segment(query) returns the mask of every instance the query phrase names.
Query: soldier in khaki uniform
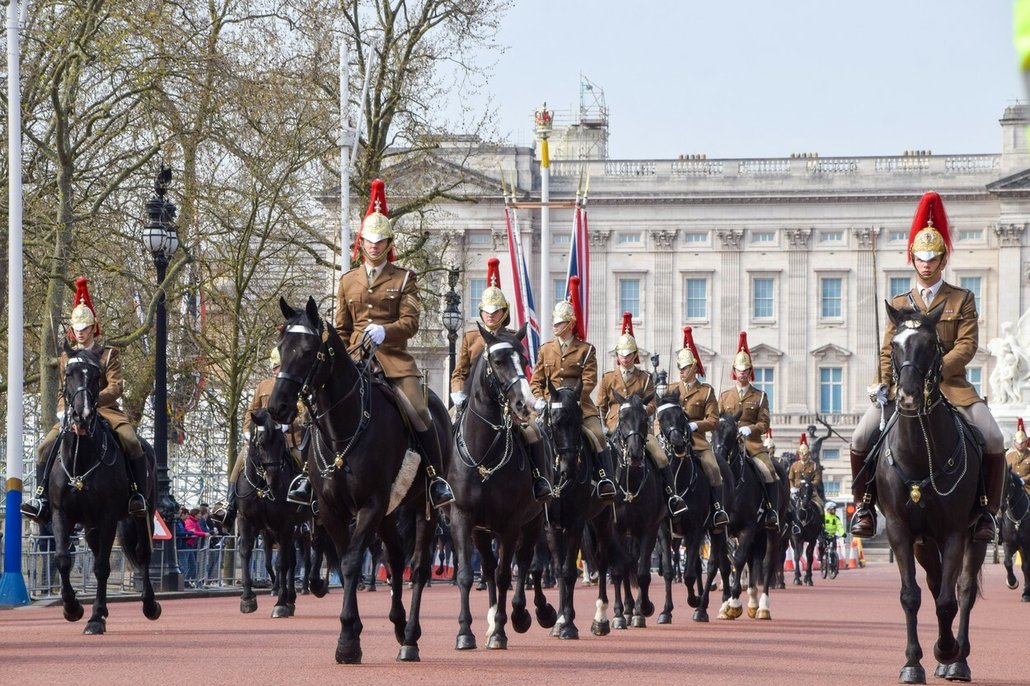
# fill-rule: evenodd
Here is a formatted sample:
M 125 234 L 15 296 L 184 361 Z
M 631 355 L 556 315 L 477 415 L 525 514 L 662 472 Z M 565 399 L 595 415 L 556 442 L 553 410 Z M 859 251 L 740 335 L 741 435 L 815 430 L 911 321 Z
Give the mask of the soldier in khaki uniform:
M 487 274 L 487 286 L 482 293 L 479 308 L 480 319 L 487 330 L 495 335 L 510 323 L 509 306 L 500 285 L 499 259 L 494 257 L 488 259 Z M 476 359 L 483 354 L 486 347 L 482 334 L 477 326 L 464 334 L 451 379 L 451 400 L 459 412 L 469 400 L 465 390 L 467 380 Z M 532 463 L 533 489 L 534 499 L 544 501 L 553 495 L 549 481 L 543 476 L 547 461 L 546 447 L 534 424 L 523 429 L 523 435 L 526 441 L 529 457 Z
M 146 485 L 147 469 L 143 448 L 134 429 L 118 403 L 123 391 L 122 368 L 118 349 L 101 343 L 95 339 L 100 333 L 100 327 L 89 295 L 87 278 L 78 277 L 69 333 L 75 348 L 92 350 L 100 360 L 101 370 L 100 391 L 96 402 L 99 413 L 115 432 L 128 459 L 132 492 L 128 504 L 128 514 L 144 518 L 147 514 L 147 504 L 141 491 Z M 48 491 L 49 471 L 53 462 L 52 455 L 58 448 L 57 441 L 62 432 L 64 413 L 64 377 L 69 358 L 67 353 L 61 353 L 59 365 L 59 386 L 57 410 L 58 421 L 37 448 L 36 482 L 37 486 L 35 496 L 22 504 L 20 512 L 41 524 L 50 518 Z
M 999 510 L 1004 483 L 1005 453 L 1003 436 L 985 402 L 966 378 L 966 366 L 976 353 L 978 346 L 978 317 L 973 292 L 947 284 L 942 277 L 951 249 L 947 218 L 940 195 L 932 191 L 924 194 L 914 218 L 908 242 L 908 252 L 915 271 L 917 285 L 909 292 L 894 297 L 890 305 L 897 309 L 915 308 L 925 313 L 938 308 L 942 309 L 937 332 L 943 351 L 943 371 L 940 389 L 950 404 L 958 410 L 968 422 L 980 430 L 986 445 L 983 467 L 986 501 L 974 529 L 973 538 L 978 541 L 994 540 L 996 533 L 995 517 Z M 893 412 L 896 389 L 892 385 L 891 341 L 895 333 L 894 324 L 888 321 L 880 353 L 879 378 L 869 389 L 872 403 L 853 433 L 850 452 L 854 498 L 859 504 L 851 525 L 851 535 L 861 538 L 875 534 L 875 517 L 872 494 L 866 492 L 866 483 L 870 473 L 862 471 L 866 458 L 878 435 L 881 412 L 885 418 Z
M 770 485 L 778 482 L 778 477 L 761 437 L 769 429 L 770 417 L 768 399 L 765 393 L 752 386 L 753 368 L 745 331 L 739 334 L 738 350 L 735 356 L 731 374 L 736 386 L 723 392 L 719 400 L 719 412 L 733 414 L 740 412 L 739 432 L 745 439 L 745 448 L 763 478 L 766 499 L 765 508 L 765 522 L 768 529 L 777 530 L 779 526 L 777 489 Z
M 813 486 L 812 495 L 812 500 L 822 511 L 824 504 L 819 494 L 822 481 L 821 470 L 812 458 L 812 453 L 808 443 L 807 434 L 801 434 L 798 448 L 796 461 L 791 464 L 788 473 L 788 480 L 791 496 L 794 497 L 801 485 L 803 479 L 809 478 Z
M 1006 460 L 1009 467 L 1023 482 L 1026 491 L 1030 496 L 1030 451 L 1022 417 L 1017 419 L 1017 430 L 1013 438 L 1013 446 L 1006 455 Z
M 711 533 L 722 534 L 729 519 L 723 507 L 724 497 L 724 484 L 720 467 L 706 435 L 717 427 L 718 420 L 718 403 L 715 390 L 711 385 L 700 381 L 704 374 L 704 368 L 692 337 L 692 327 L 684 327 L 683 348 L 676 353 L 676 363 L 679 370 L 680 381 L 670 387 L 669 392 L 678 392 L 682 408 L 687 417 L 692 434 L 692 446 L 699 459 L 710 484 L 712 505 Z
M 611 458 L 603 432 L 598 409 L 591 398 L 591 394 L 597 382 L 597 362 L 595 347 L 584 340 L 580 327 L 579 278 L 574 275 L 570 281 L 571 300 L 557 302 L 552 313 L 553 331 L 555 338 L 543 344 L 540 349 L 530 385 L 536 399 L 535 410 L 539 414 L 546 406 L 548 380 L 556 387 L 563 385 L 573 387 L 578 380 L 582 383 L 581 398 L 581 407 L 583 415 L 583 428 L 596 452 L 598 461 L 596 490 L 599 498 L 613 501 L 616 494 L 615 487 L 609 476 L 613 472 Z
M 598 405 L 607 435 L 613 434 L 618 427 L 620 403 L 615 398 L 616 393 L 624 399 L 636 395 L 643 399 L 650 395 L 650 399 L 646 405 L 647 415 L 653 418 L 656 406 L 654 382 L 650 374 L 636 366 L 640 361 L 638 348 L 633 333 L 631 312 L 624 312 L 622 332 L 615 349 L 618 368 L 604 374 L 598 388 Z M 687 505 L 674 489 L 674 478 L 665 452 L 658 443 L 652 430 L 647 436 L 646 451 L 651 457 L 661 477 L 669 511 L 674 517 L 687 510 Z
M 430 480 L 429 499 L 433 507 L 442 507 L 453 500 L 452 490 L 442 476 L 442 452 L 421 381 L 421 374 L 406 345 L 419 329 L 421 303 L 415 272 L 395 266 L 394 233 L 388 214 L 383 180 L 373 180 L 369 207 L 355 243 L 354 257 L 361 256 L 362 265 L 345 273 L 339 281 L 335 322 L 337 333 L 352 347 L 369 344 L 376 346 L 375 357 L 384 375 L 394 390 L 413 426 L 426 472 Z M 360 348 L 355 354 L 363 354 Z

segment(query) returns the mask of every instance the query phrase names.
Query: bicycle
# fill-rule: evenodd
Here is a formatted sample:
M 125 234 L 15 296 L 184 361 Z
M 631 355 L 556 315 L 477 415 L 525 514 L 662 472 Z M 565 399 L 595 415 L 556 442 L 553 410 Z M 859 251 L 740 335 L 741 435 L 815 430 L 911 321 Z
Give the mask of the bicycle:
M 820 566 L 823 579 L 830 578 L 831 580 L 836 578 L 839 572 L 839 559 L 837 549 L 837 535 L 828 536 L 824 533 L 822 537 L 822 544 L 820 554 Z

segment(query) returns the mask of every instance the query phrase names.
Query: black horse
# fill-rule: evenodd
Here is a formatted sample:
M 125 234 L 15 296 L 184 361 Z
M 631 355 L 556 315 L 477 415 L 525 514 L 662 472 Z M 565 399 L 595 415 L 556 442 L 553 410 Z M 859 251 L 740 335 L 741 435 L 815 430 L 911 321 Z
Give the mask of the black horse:
M 635 394 L 626 399 L 615 391 L 614 398 L 619 405 L 618 425 L 609 439 L 610 452 L 617 458 L 615 485 L 617 493 L 615 519 L 615 533 L 626 556 L 610 567 L 615 596 L 613 629 L 626 629 L 626 616 L 631 626 L 638 628 L 646 627 L 646 618 L 654 613 L 654 605 L 649 596 L 651 577 L 651 556 L 654 550 L 660 524 L 667 512 L 659 477 L 645 456 L 649 420 L 646 406 L 653 398 L 652 394 L 642 398 Z M 599 575 L 599 596 L 602 602 L 607 602 L 606 580 Z
M 150 578 L 151 538 L 150 525 L 153 520 L 156 497 L 155 459 L 152 447 L 144 443 L 148 483 L 139 485 L 148 507 L 147 518 L 129 516 L 126 508 L 131 492 L 131 479 L 125 455 L 114 432 L 100 416 L 97 404 L 100 391 L 101 368 L 98 356 L 90 350 L 75 350 L 65 343 L 67 358 L 64 381 L 65 426 L 59 438 L 59 453 L 49 476 L 49 487 L 54 535 L 57 549 L 55 560 L 60 576 L 65 619 L 74 623 L 83 617 L 84 610 L 70 582 L 72 559 L 70 552 L 70 537 L 75 526 L 82 525 L 87 543 L 94 557 L 93 570 L 97 587 L 92 613 L 83 632 L 87 634 L 102 634 L 106 632 L 108 578 L 110 573 L 110 558 L 116 531 L 126 558 L 139 575 L 142 588 L 143 612 L 148 619 L 155 620 L 161 616 L 161 606 L 156 600 Z
M 792 530 L 790 541 L 794 559 L 794 585 L 802 585 L 813 586 L 813 560 L 816 546 L 824 527 L 824 517 L 814 497 L 814 487 L 810 476 L 804 476 L 797 492 L 791 499 L 789 507 L 796 530 Z M 802 582 L 801 565 L 802 555 L 805 559 L 805 574 Z
M 672 590 L 677 571 L 673 565 L 673 550 L 682 545 L 685 551 L 682 580 L 687 589 L 689 606 L 695 609 L 692 620 L 707 623 L 712 581 L 726 555 L 726 532 L 710 535 L 710 550 L 707 565 L 702 569 L 702 547 L 711 522 L 711 505 L 710 482 L 693 447 L 693 441 L 688 419 L 681 407 L 679 389 L 670 394 L 661 398 L 655 413 L 658 424 L 658 439 L 669 457 L 675 477 L 675 489 L 687 505 L 687 510 L 677 517 L 675 529 L 681 536 L 673 536 L 669 526 L 662 525 L 659 530 L 659 542 L 662 552 L 662 572 L 665 582 L 665 605 L 657 620 L 659 624 L 671 623 L 674 606 Z M 732 477 L 725 465 L 721 464 L 728 502 L 722 503 L 728 512 L 734 508 Z
M 723 602 L 718 619 L 735 619 L 743 613 L 741 598 L 741 576 L 746 566 L 748 571 L 748 616 L 759 619 L 771 619 L 770 598 L 769 591 L 775 580 L 775 561 L 779 560 L 781 532 L 771 532 L 766 529 L 762 510 L 766 497 L 761 475 L 744 448 L 744 441 L 737 431 L 740 414 L 721 413 L 712 437 L 713 451 L 718 459 L 728 463 L 733 477 L 734 504 L 727 530 L 728 535 L 736 539 L 736 546 L 726 561 L 722 561 L 724 583 Z M 786 506 L 787 496 L 786 473 L 782 466 L 773 461 L 779 480 L 767 488 L 779 488 L 779 496 L 774 502 L 779 503 L 778 517 L 781 524 L 786 521 Z M 762 588 L 760 597 L 757 588 L 760 582 Z
M 924 314 L 911 309 L 898 310 L 887 304 L 887 310 L 896 330 L 890 344 L 893 373 L 898 388 L 896 408 L 878 443 L 884 454 L 876 464 L 875 482 L 879 505 L 886 517 L 886 531 L 902 579 L 901 602 L 906 617 L 907 633 L 906 662 L 898 679 L 903 683 L 925 683 L 925 672 L 920 663 L 922 652 L 917 635 L 917 617 L 922 595 L 916 579 L 916 560 L 924 568 L 929 589 L 935 600 L 938 622 L 938 638 L 933 650 L 939 665 L 934 675 L 968 682 L 971 674 L 966 659 L 970 652 L 968 625 L 970 612 L 976 599 L 987 542 L 973 541 L 971 525 L 976 519 L 980 477 L 980 449 L 969 428 L 940 392 L 944 354 L 936 330 L 943 308 Z M 956 636 L 951 629 L 957 613 L 960 619 Z
M 507 595 L 512 583 L 512 560 L 516 558 L 520 572 L 512 599 L 511 623 L 517 632 L 527 632 L 532 622 L 526 607 L 525 589 L 535 547 L 543 527 L 544 505 L 534 500 L 528 450 L 519 425 L 529 420 L 534 399 L 523 369 L 528 365 L 523 352 L 525 325 L 514 336 L 507 332 L 493 334 L 479 326 L 486 346 L 483 354 L 477 358 L 465 387 L 469 402 L 460 415 L 454 434 L 454 458 L 447 467 L 447 476 L 456 497 L 450 508 L 451 536 L 457 559 L 457 579 L 460 591 L 459 631 L 456 640 L 456 650 L 475 649 L 476 641 L 471 626 L 469 595 L 473 581 L 470 546 L 474 540 L 482 558 L 482 577 L 487 584 L 489 602 L 487 648 L 506 649 Z M 543 597 L 538 574 L 535 583 L 538 621 L 547 628 L 553 627 L 557 614 Z M 492 549 L 496 540 L 497 554 Z
M 419 661 L 420 609 L 422 594 L 431 572 L 431 544 L 438 516 L 435 509 L 427 507 L 427 482 L 403 415 L 388 384 L 375 381 L 366 364 L 356 365 L 334 327 L 321 319 L 314 299 L 310 297 L 304 310 L 295 310 L 282 298 L 279 304 L 285 320 L 279 343 L 282 365 L 268 403 L 269 414 L 279 423 L 290 424 L 297 414 L 298 397 L 308 404 L 312 425 L 307 461 L 322 524 L 342 559 L 344 597 L 336 662 L 353 664 L 361 662 L 360 636 L 362 629 L 356 594 L 364 551 L 378 533 L 386 548 L 391 572 L 391 608 L 389 614 L 400 649 L 398 661 Z M 411 564 L 412 593 L 409 617 L 402 602 L 406 556 L 398 521 L 401 516 L 414 519 Z M 441 446 L 449 446 L 450 422 L 446 411 L 436 394 L 430 394 L 430 407 Z M 397 508 L 404 502 L 411 508 Z
M 553 499 L 548 503 L 546 531 L 548 547 L 558 570 L 559 607 L 557 620 L 550 634 L 562 639 L 579 639 L 579 631 L 575 624 L 574 589 L 578 577 L 577 560 L 581 551 L 586 523 L 591 522 L 594 548 L 591 552 L 597 564 L 598 578 L 607 571 L 609 549 L 613 539 L 611 515 L 612 507 L 596 498 L 591 481 L 593 448 L 583 430 L 583 419 L 580 401 L 582 388 L 579 380 L 574 387 L 563 386 L 556 389 L 548 379 L 549 401 L 541 416 L 555 456 L 556 471 Z M 598 607 L 592 627 L 595 636 L 610 633 L 606 598 Z M 534 574 L 544 566 L 538 554 L 533 563 Z
M 295 545 L 295 529 L 310 518 L 310 509 L 287 501 L 286 497 L 291 481 L 299 472 L 278 423 L 273 421 L 265 409 L 259 409 L 251 413 L 253 425 L 243 467 L 236 481 L 239 507 L 239 546 L 242 562 L 242 592 L 239 610 L 243 613 L 255 612 L 259 603 L 253 590 L 250 560 L 256 535 L 260 532 L 268 550 L 277 542 L 279 550 L 274 577 L 278 594 L 271 616 L 275 618 L 292 616 L 295 612 L 296 598 L 295 572 L 297 565 Z
M 1001 540 L 1004 550 L 1004 564 L 1006 571 L 1006 582 L 1009 589 L 1017 589 L 1019 584 L 1013 570 L 1013 556 L 1018 551 L 1021 558 L 1021 568 L 1023 576 L 1023 590 L 1021 598 L 1022 602 L 1030 602 L 1030 497 L 1027 493 L 1022 479 L 1009 470 L 1004 501 L 1001 534 Z

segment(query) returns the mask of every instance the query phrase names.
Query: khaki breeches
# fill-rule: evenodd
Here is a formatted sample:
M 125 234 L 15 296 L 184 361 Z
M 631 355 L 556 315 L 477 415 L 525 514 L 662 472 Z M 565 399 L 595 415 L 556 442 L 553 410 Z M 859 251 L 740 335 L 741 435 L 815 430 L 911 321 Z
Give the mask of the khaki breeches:
M 604 434 L 602 425 L 599 417 L 591 417 L 583 420 L 582 431 L 588 438 L 595 453 L 601 453 L 607 446 L 607 440 Z M 540 433 L 536 423 L 537 414 L 533 412 L 531 421 L 523 429 L 529 443 L 535 443 L 540 437 Z
M 135 431 L 130 423 L 121 423 L 114 429 L 122 448 L 129 458 L 135 460 L 143 457 L 143 448 Z M 60 424 L 56 423 L 37 448 L 37 464 L 43 464 L 48 457 L 60 432 Z
M 707 448 L 700 453 L 699 457 L 702 467 L 709 481 L 711 486 L 718 486 L 723 484 L 721 471 L 715 458 L 712 448 Z
M 1004 438 L 999 426 L 985 403 L 981 401 L 964 407 L 955 407 L 968 423 L 978 428 L 984 438 L 987 453 L 1004 453 Z M 875 438 L 878 434 L 881 415 L 880 405 L 873 403 L 868 408 L 856 427 L 851 440 L 851 449 L 857 452 L 864 453 L 871 449 Z M 891 403 L 884 416 L 885 420 L 889 419 L 894 407 Z
M 387 379 L 390 384 L 397 392 L 402 404 L 406 404 L 405 409 L 416 431 L 421 432 L 426 431 L 433 423 L 431 414 L 426 403 L 424 390 L 420 378 L 415 376 Z
M 751 456 L 756 466 L 762 474 L 765 483 L 773 483 L 778 480 L 776 472 L 771 462 L 768 452 L 764 450 Z
M 229 479 L 230 484 L 235 483 L 244 464 L 246 452 L 246 447 L 238 451 L 236 459 L 230 472 Z M 303 470 L 306 466 L 303 461 L 302 456 L 298 448 L 290 446 L 291 455 L 297 467 Z

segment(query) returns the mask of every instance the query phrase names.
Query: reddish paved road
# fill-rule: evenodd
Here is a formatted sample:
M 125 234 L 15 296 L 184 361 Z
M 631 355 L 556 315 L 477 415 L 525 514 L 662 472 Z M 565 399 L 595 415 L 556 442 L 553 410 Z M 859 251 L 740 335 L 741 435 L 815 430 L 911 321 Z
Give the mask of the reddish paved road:
M 485 592 L 474 592 L 475 631 L 480 647 L 477 651 L 455 652 L 457 590 L 444 584 L 428 589 L 423 611 L 422 663 L 395 663 L 397 648 L 386 615 L 388 592 L 362 593 L 364 664 L 356 666 L 336 665 L 334 657 L 342 595 L 336 588 L 325 598 L 301 597 L 295 618 L 270 620 L 271 599 L 261 595 L 258 613 L 241 616 L 236 597 L 164 599 L 162 617 L 155 623 L 143 618 L 139 603 L 112 603 L 106 636 L 82 636 L 83 621 L 72 625 L 62 619 L 60 607 L 35 606 L 0 612 L 0 671 L 6 684 L 198 684 L 218 682 L 257 684 L 324 684 L 330 679 L 352 684 L 445 683 L 537 684 L 559 678 L 582 684 L 713 684 L 811 685 L 895 683 L 904 659 L 904 620 L 898 601 L 899 579 L 894 567 L 883 563 L 843 573 L 837 580 L 774 593 L 771 623 L 743 618 L 732 622 L 692 623 L 683 592 L 678 593 L 673 624 L 621 631 L 600 639 L 588 634 L 593 610 L 592 588 L 577 590 L 581 641 L 560 643 L 535 624 L 526 635 L 509 631 L 509 651 L 485 651 Z M 1030 684 L 1025 652 L 1030 603 L 1019 603 L 1019 592 L 1005 589 L 1001 565 L 988 565 L 984 575 L 986 594 L 974 609 L 971 632 L 974 649 L 970 662 L 975 684 Z M 921 620 L 924 653 L 930 655 L 935 621 L 925 588 Z M 922 662 L 930 676 L 935 665 L 931 658 Z

